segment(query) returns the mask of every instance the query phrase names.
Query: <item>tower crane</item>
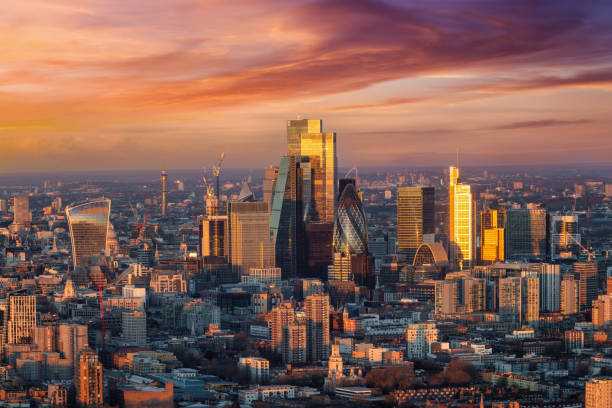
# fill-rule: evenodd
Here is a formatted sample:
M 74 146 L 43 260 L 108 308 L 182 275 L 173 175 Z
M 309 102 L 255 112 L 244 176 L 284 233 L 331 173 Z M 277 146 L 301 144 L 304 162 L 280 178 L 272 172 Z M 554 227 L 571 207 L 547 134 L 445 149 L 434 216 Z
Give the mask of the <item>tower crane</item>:
M 222 161 L 223 163 L 225 153 L 223 152 L 222 152 L 219 159 L 216 164 L 212 166 L 213 174 L 216 179 L 216 193 L 218 200 L 220 197 L 220 193 L 219 180 L 220 174 L 222 167 Z
M 582 245 L 573 235 L 568 233 L 567 235 L 587 254 L 587 261 L 590 262 L 592 257 L 596 256 L 595 255 L 594 251 L 590 250 L 589 250 Z

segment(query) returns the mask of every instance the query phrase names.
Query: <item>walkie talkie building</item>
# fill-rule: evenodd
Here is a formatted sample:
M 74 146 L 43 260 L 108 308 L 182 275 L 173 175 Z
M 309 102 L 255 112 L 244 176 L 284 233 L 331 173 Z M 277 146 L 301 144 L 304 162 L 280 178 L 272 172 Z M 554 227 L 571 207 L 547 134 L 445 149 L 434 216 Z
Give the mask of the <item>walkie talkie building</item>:
M 105 253 L 108 233 L 111 202 L 108 198 L 79 204 L 67 208 L 66 212 L 68 220 L 71 238 L 73 257 L 73 263 L 75 268 L 82 265 L 85 258 L 93 256 L 101 255 Z

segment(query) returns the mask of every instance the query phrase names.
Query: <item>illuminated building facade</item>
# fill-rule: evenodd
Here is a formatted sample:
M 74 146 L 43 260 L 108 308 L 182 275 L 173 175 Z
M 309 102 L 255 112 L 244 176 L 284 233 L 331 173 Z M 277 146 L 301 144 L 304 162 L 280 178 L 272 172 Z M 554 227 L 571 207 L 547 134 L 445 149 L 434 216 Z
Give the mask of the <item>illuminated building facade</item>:
M 336 195 L 337 164 L 336 149 L 336 134 L 332 132 L 322 132 L 322 120 L 290 120 L 287 124 L 287 156 L 309 156 L 312 172 L 312 207 L 307 215 L 307 221 L 334 222 L 334 211 Z
M 399 252 L 409 252 L 413 255 L 421 244 L 425 242 L 433 243 L 434 239 L 434 215 L 435 191 L 433 187 L 403 187 L 397 189 L 397 240 Z
M 76 392 L 76 396 L 77 406 L 83 408 L 97 408 L 103 406 L 103 369 L 102 365 L 98 360 L 98 356 L 92 349 L 85 349 L 80 352 L 78 362 L 78 370 L 74 377 Z
M 449 253 L 451 264 L 456 268 L 462 269 L 470 267 L 473 263 L 473 203 L 471 190 L 471 186 L 463 183 L 458 183 L 459 169 L 455 167 L 450 167 L 449 172 Z
M 104 254 L 107 246 L 107 239 L 111 202 L 108 198 L 76 205 L 66 209 L 70 232 L 72 245 L 74 267 L 83 266 L 85 258 Z
M 167 207 L 167 174 L 166 170 L 162 170 L 161 176 L 162 192 L 162 199 L 161 208 L 162 216 L 165 216 Z
M 581 235 L 579 232 L 578 215 L 551 215 L 550 220 L 549 242 L 550 244 L 550 260 L 554 261 L 559 259 L 576 258 L 580 251 L 579 243 L 581 242 Z
M 486 263 L 491 263 L 500 261 L 504 261 L 504 237 L 505 233 L 504 224 L 504 214 L 502 211 L 489 209 L 482 212 L 481 217 L 481 234 L 480 238 L 481 260 Z
M 6 322 L 7 328 L 7 344 L 25 344 L 32 343 L 33 337 L 33 330 L 36 326 L 36 296 L 18 292 L 9 294 L 8 301 L 8 309 L 7 313 L 8 319 Z
M 330 301 L 329 296 L 322 293 L 317 293 L 307 297 L 305 302 L 307 337 L 307 354 L 310 361 L 318 361 L 327 360 L 330 353 Z
M 274 244 L 270 236 L 270 216 L 267 203 L 263 202 L 228 202 L 228 214 L 230 245 L 229 250 L 229 258 L 234 270 L 240 274 L 248 272 L 250 268 L 266 268 L 275 266 L 275 255 Z

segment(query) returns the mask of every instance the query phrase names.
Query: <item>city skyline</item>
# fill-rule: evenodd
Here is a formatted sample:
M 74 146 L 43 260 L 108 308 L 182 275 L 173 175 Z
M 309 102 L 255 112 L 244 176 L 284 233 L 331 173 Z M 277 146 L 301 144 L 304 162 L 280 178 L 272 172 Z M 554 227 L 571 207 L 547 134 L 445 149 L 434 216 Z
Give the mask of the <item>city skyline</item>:
M 143 11 L 138 1 L 129 1 L 116 5 L 29 1 L 1 5 L 9 40 L 3 42 L 5 66 L 0 72 L 0 100 L 5 108 L 0 115 L 0 147 L 4 152 L 0 172 L 165 168 L 198 168 L 213 161 L 221 151 L 231 150 L 226 167 L 265 167 L 285 150 L 283 121 L 298 118 L 323 118 L 326 130 L 338 133 L 339 167 L 363 166 L 442 165 L 454 164 L 456 148 L 460 146 L 462 164 L 478 165 L 539 163 L 543 164 L 607 162 L 612 143 L 608 135 L 610 94 L 609 10 L 604 2 L 548 2 L 509 4 L 473 1 L 459 3 L 431 2 L 406 7 L 399 2 L 355 1 L 232 3 L 159 2 Z

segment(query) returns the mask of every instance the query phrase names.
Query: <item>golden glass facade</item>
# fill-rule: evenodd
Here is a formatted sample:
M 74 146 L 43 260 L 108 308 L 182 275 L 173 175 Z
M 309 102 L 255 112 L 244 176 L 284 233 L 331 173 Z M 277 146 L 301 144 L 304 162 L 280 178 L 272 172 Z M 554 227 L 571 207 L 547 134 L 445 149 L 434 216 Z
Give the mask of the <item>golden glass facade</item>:
M 106 249 L 111 202 L 108 198 L 95 201 L 87 202 L 73 206 L 66 209 L 71 238 L 73 254 L 73 262 L 75 268 L 82 265 L 84 260 L 91 256 L 103 255 Z
M 308 221 L 334 222 L 335 201 L 337 193 L 336 181 L 337 177 L 336 134 L 332 132 L 322 133 L 322 120 L 309 120 L 288 121 L 287 132 L 287 138 L 288 156 L 309 156 L 312 171 L 313 205 L 307 220 Z
M 433 235 L 434 231 L 434 187 L 404 187 L 397 190 L 397 235 L 398 251 L 401 252 L 408 250 L 415 252 L 425 240 L 425 235 Z
M 270 235 L 270 214 L 268 210 L 268 204 L 264 202 L 232 202 L 228 204 L 228 214 L 230 245 L 230 261 L 235 271 L 239 273 L 247 273 L 250 268 L 266 268 L 275 266 L 275 254 L 274 243 Z
M 33 335 L 32 331 L 36 326 L 36 297 L 32 295 L 9 295 L 8 307 L 7 336 L 7 344 L 20 344 L 31 343 Z
M 454 167 L 450 167 L 449 194 L 449 253 L 452 265 L 461 269 L 467 268 L 471 266 L 473 262 L 473 203 L 471 190 L 471 186 L 463 183 L 457 183 L 459 173 L 458 169 Z
M 485 262 L 489 262 L 504 261 L 504 233 L 502 213 L 497 210 L 485 210 L 481 215 L 481 243 L 481 260 Z

